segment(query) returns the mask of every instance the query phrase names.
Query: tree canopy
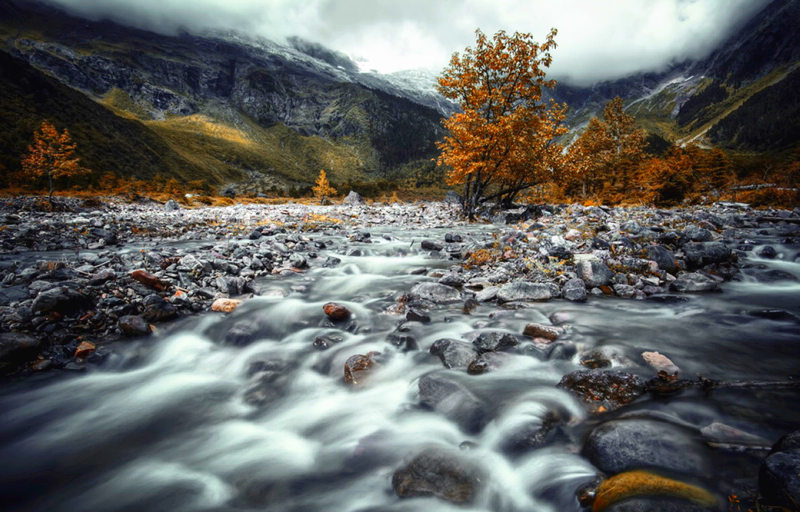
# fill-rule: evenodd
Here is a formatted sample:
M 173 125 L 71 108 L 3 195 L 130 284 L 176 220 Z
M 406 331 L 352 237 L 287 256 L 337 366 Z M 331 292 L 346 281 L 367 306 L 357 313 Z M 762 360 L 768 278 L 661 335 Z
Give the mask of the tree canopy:
M 543 101 L 543 88 L 554 88 L 556 81 L 546 79 L 546 70 L 552 63 L 551 50 L 556 47 L 555 38 L 557 31 L 553 28 L 543 44 L 535 42 L 531 34 L 518 32 L 510 36 L 504 31 L 497 32 L 491 40 L 477 29 L 475 46 L 453 55 L 448 66 L 438 80 L 440 93 L 459 104 L 461 111 L 453 114 L 443 122 L 448 133 L 437 145 L 441 152 L 438 163 L 449 168 L 448 184 L 463 186 L 462 206 L 465 214 L 472 219 L 479 203 L 495 199 L 504 203 L 511 203 L 518 193 L 543 181 L 549 180 L 563 162 L 563 148 L 553 140 L 568 131 L 562 124 L 566 114 L 566 105 Z
M 24 173 L 33 177 L 46 177 L 48 182 L 50 203 L 51 203 L 54 190 L 54 179 L 70 177 L 89 171 L 78 164 L 79 160 L 75 155 L 76 144 L 72 140 L 66 128 L 60 134 L 50 121 L 44 120 L 34 134 L 34 139 L 32 144 L 28 146 L 28 151 L 21 161 L 21 166 Z

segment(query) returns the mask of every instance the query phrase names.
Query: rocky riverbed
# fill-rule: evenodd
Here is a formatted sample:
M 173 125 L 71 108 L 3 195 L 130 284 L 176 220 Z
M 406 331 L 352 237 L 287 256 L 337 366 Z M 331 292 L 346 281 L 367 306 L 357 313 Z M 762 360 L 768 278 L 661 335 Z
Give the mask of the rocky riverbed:
M 800 467 L 792 438 L 777 444 L 756 478 L 758 464 L 779 434 L 800 428 L 800 420 L 778 416 L 767 426 L 748 428 L 720 414 L 686 413 L 652 406 L 675 395 L 685 396 L 762 386 L 792 396 L 798 358 L 796 349 L 766 371 L 726 344 L 725 365 L 696 345 L 697 311 L 725 310 L 708 323 L 723 331 L 755 333 L 747 322 L 778 322 L 776 357 L 797 341 L 798 305 L 790 299 L 782 308 L 754 293 L 752 306 L 730 312 L 749 300 L 737 287 L 791 290 L 796 286 L 800 231 L 800 210 L 757 210 L 741 204 L 671 209 L 536 205 L 502 212 L 473 225 L 463 222 L 455 205 L 442 203 L 372 205 L 354 198 L 342 205 L 254 205 L 185 209 L 180 205 L 63 202 L 59 212 L 40 211 L 33 200 L 19 198 L 0 203 L 0 363 L 5 374 L 46 374 L 50 380 L 69 369 L 75 382 L 120 369 L 181 344 L 179 332 L 197 331 L 231 357 L 273 339 L 285 344 L 286 353 L 242 361 L 241 402 L 262 411 L 292 395 L 291 387 L 326 376 L 369 404 L 391 382 L 391 396 L 412 383 L 415 405 L 442 419 L 435 429 L 441 436 L 422 435 L 437 447 L 420 447 L 387 426 L 371 430 L 360 424 L 356 450 L 346 457 L 350 473 L 337 470 L 336 479 L 362 474 L 360 468 L 392 466 L 394 474 L 384 480 L 398 498 L 435 496 L 442 507 L 451 502 L 489 510 L 520 510 L 530 503 L 577 511 L 582 504 L 601 510 L 724 510 L 723 500 L 757 499 L 759 484 L 766 504 L 788 506 L 799 494 L 790 469 Z M 264 492 L 289 510 L 306 510 L 292 491 L 232 483 L 214 471 L 246 506 L 265 505 Z M 502 483 L 505 470 L 537 475 L 536 459 L 569 460 L 570 472 L 539 479 L 543 484 Z M 365 501 L 386 510 L 405 510 L 404 504 L 376 497 Z M 708 473 L 723 460 L 736 469 L 721 473 L 718 483 Z M 301 485 L 327 495 L 317 478 L 305 476 Z M 532 377 L 537 391 L 531 399 L 517 384 Z M 738 485 L 750 498 L 729 498 Z M 400 414 L 394 407 L 377 415 L 385 419 Z M 610 337 L 643 337 L 630 344 Z M 491 464 L 474 456 L 487 449 Z M 649 311 L 660 316 L 640 320 Z

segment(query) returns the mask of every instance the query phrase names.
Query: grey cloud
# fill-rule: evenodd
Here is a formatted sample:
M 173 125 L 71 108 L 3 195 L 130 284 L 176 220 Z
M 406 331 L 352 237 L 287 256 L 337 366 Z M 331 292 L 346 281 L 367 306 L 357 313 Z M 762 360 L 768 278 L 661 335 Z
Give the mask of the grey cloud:
M 571 82 L 584 84 L 599 80 L 617 78 L 636 72 L 659 71 L 676 62 L 706 56 L 736 28 L 770 2 L 766 0 L 617 0 L 609 3 L 590 0 L 407 0 L 400 2 L 389 0 L 49 0 L 83 16 L 112 19 L 118 22 L 165 33 L 187 30 L 196 32 L 211 29 L 235 30 L 284 41 L 293 36 L 324 45 L 369 66 L 386 72 L 417 67 L 440 69 L 445 66 L 451 54 L 472 44 L 476 27 L 489 34 L 499 30 L 529 32 L 542 39 L 552 26 L 559 30 L 551 75 Z

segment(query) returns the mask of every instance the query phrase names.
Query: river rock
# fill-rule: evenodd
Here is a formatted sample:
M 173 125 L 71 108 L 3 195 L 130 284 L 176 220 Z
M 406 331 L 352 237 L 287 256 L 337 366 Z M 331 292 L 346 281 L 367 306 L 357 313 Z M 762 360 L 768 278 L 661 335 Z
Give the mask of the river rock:
M 40 344 L 40 340 L 24 333 L 8 332 L 0 333 L 0 361 L 4 361 L 19 358 L 23 358 L 32 353 L 35 353 Z
M 591 432 L 584 445 L 582 453 L 598 468 L 606 473 L 613 474 L 639 469 L 658 469 L 693 475 L 704 476 L 708 467 L 708 461 L 704 456 L 706 449 L 696 438 L 697 433 L 670 423 L 648 419 L 626 419 L 609 421 L 598 426 Z
M 421 242 L 421 247 L 423 250 L 434 251 L 441 251 L 443 248 L 443 246 L 437 242 L 432 240 L 426 239 Z
M 152 323 L 171 320 L 177 317 L 179 313 L 173 304 L 156 295 L 154 295 L 145 299 L 145 310 L 143 314 L 144 319 Z
M 586 285 L 582 279 L 578 278 L 572 278 L 565 283 L 561 291 L 561 294 L 564 299 L 575 302 L 582 302 L 586 300 L 587 296 Z
M 551 341 L 555 341 L 559 336 L 563 335 L 564 331 L 563 328 L 537 323 L 527 323 L 523 331 L 523 334 L 534 338 L 544 338 Z
M 684 273 L 669 285 L 672 291 L 683 293 L 692 293 L 718 291 L 719 287 L 719 283 L 713 279 L 700 273 Z
M 128 336 L 148 336 L 151 332 L 150 327 L 143 317 L 138 315 L 126 315 L 119 318 L 118 324 L 123 333 Z
M 510 359 L 514 357 L 513 355 L 502 352 L 487 352 L 479 355 L 475 360 L 471 362 L 467 368 L 467 373 L 471 375 L 478 375 L 499 369 L 507 365 Z
M 345 198 L 344 197 L 343 203 L 347 205 L 360 205 L 365 204 L 365 200 L 363 198 L 360 194 L 356 192 L 351 190 Z
M 212 303 L 211 310 L 217 312 L 231 313 L 240 306 L 243 301 L 239 299 L 223 298 L 218 298 Z
M 74 352 L 73 357 L 77 359 L 84 359 L 94 353 L 96 349 L 96 345 L 94 343 L 83 341 L 76 348 Z
M 683 249 L 687 266 L 690 270 L 697 269 L 707 265 L 726 262 L 731 258 L 731 250 L 724 244 L 720 242 L 702 242 L 700 243 L 694 243 L 686 244 Z
M 496 331 L 480 333 L 473 341 L 473 345 L 479 353 L 507 350 L 518 345 L 520 341 L 515 335 Z
M 483 402 L 459 382 L 441 374 L 431 373 L 421 377 L 418 383 L 420 404 L 441 414 L 458 424 L 463 430 L 469 433 L 477 433 L 483 428 L 487 421 L 487 415 Z
M 323 305 L 323 311 L 331 321 L 338 322 L 344 321 L 349 319 L 352 315 L 351 311 L 345 306 L 341 304 L 333 302 L 330 302 Z
M 766 504 L 783 507 L 789 510 L 800 510 L 800 431 L 796 431 L 779 440 L 762 463 L 759 472 L 759 490 Z
M 131 278 L 157 291 L 163 291 L 167 289 L 167 284 L 162 281 L 156 276 L 142 269 L 138 269 L 130 273 Z
M 458 340 L 443 338 L 435 341 L 430 347 L 429 352 L 434 355 L 438 356 L 444 366 L 451 369 L 465 369 L 477 358 L 478 353 L 471 344 Z
M 429 314 L 425 311 L 420 309 L 414 308 L 408 308 L 405 317 L 407 321 L 414 321 L 426 324 L 431 322 L 431 318 Z
M 670 380 L 674 380 L 677 376 L 680 370 L 670 359 L 656 351 L 646 351 L 642 353 L 642 357 L 647 364 L 656 371 L 660 378 Z
M 344 365 L 344 381 L 351 386 L 359 386 L 363 384 L 376 365 L 377 358 L 381 353 L 372 351 L 365 355 L 360 354 L 354 355 L 347 359 Z
M 73 315 L 86 310 L 91 307 L 91 299 L 79 292 L 66 286 L 57 286 L 41 292 L 33 302 L 31 307 L 34 313 L 46 313 L 55 312 L 66 315 Z
M 631 402 L 644 393 L 645 389 L 645 382 L 635 374 L 614 370 L 579 370 L 564 376 L 556 387 L 565 389 L 589 406 L 591 412 L 600 413 L 615 410 Z
M 392 478 L 392 486 L 397 495 L 402 498 L 410 498 L 424 496 L 431 496 L 458 504 L 468 504 L 473 502 L 480 491 L 485 480 L 479 468 L 455 452 L 436 447 L 426 449 L 417 455 L 406 465 L 396 470 Z
M 171 199 L 164 204 L 164 207 L 165 211 L 175 211 L 180 210 L 180 205 L 175 200 Z
M 663 270 L 672 274 L 676 274 L 679 269 L 677 261 L 674 254 L 667 249 L 659 245 L 652 245 L 647 248 L 647 258 L 657 263 L 659 269 Z
M 601 287 L 609 284 L 614 275 L 607 265 L 601 261 L 592 259 L 593 260 L 583 260 L 579 261 L 576 267 L 576 271 L 579 278 L 581 278 L 588 287 Z
M 440 304 L 452 303 L 461 301 L 461 295 L 460 291 L 450 286 L 437 283 L 426 282 L 416 284 L 411 290 L 410 294 L 424 300 Z
M 525 281 L 516 281 L 516 282 L 505 284 L 497 291 L 496 297 L 499 303 L 504 303 L 516 301 L 528 302 L 531 301 L 545 301 L 551 299 L 552 295 L 550 285 L 543 283 L 533 283 Z

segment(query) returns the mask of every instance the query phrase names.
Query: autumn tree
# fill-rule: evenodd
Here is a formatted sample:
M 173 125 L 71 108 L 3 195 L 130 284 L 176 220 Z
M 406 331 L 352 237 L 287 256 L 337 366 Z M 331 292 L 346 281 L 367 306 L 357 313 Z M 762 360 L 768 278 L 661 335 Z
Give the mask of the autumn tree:
M 76 144 L 72 141 L 67 128 L 61 133 L 46 119 L 34 133 L 34 142 L 28 146 L 28 152 L 21 161 L 21 166 L 24 173 L 34 177 L 47 177 L 49 192 L 49 200 L 52 204 L 54 189 L 54 180 L 61 178 L 67 178 L 88 172 L 89 171 L 78 164 L 79 160 L 75 155 Z
M 447 184 L 463 186 L 462 209 L 471 220 L 479 204 L 493 199 L 509 204 L 521 191 L 548 179 L 557 172 L 562 148 L 553 139 L 567 131 L 562 122 L 565 117 L 566 105 L 543 101 L 543 88 L 553 88 L 557 82 L 544 78 L 552 60 L 550 51 L 556 47 L 555 39 L 556 30 L 552 29 L 544 43 L 536 43 L 529 33 L 517 33 L 511 36 L 500 30 L 490 39 L 477 29 L 475 46 L 453 55 L 448 66 L 438 80 L 440 94 L 458 103 L 461 109 L 443 122 L 448 134 L 436 144 L 441 152 L 438 163 L 449 168 Z
M 325 170 L 320 170 L 319 176 L 316 181 L 316 186 L 312 187 L 314 197 L 319 199 L 321 203 L 327 198 L 332 195 L 336 194 L 336 190 L 330 184 L 327 178 Z
M 619 96 L 605 104 L 601 119 L 594 117 L 590 120 L 587 127 L 581 135 L 570 147 L 570 160 L 573 165 L 573 189 L 579 188 L 582 196 L 599 194 L 603 190 L 619 199 L 621 194 L 629 194 L 636 170 L 644 157 L 644 151 L 646 132 L 636 126 L 634 118 L 624 112 L 623 101 Z

